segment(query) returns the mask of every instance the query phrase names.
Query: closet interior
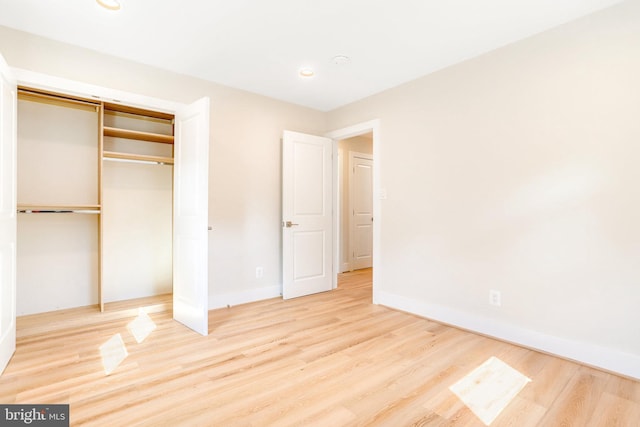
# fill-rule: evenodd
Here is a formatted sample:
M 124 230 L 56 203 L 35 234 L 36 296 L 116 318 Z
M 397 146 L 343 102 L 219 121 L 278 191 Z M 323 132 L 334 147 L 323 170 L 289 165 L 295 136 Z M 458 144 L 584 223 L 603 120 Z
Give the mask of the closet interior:
M 20 87 L 18 93 L 18 144 L 17 167 L 18 213 L 17 258 L 17 316 L 75 307 L 97 305 L 102 310 L 107 302 L 172 293 L 172 216 L 173 192 L 174 115 L 91 99 L 80 98 Z

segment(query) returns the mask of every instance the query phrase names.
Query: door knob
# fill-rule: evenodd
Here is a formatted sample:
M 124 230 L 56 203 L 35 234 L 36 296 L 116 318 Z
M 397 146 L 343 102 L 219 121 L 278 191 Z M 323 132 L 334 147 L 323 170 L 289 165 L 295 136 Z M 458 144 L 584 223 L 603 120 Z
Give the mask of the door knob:
M 285 224 L 284 224 L 286 228 L 291 228 L 292 226 L 296 226 L 300 225 L 296 223 L 292 223 L 291 221 L 286 221 Z

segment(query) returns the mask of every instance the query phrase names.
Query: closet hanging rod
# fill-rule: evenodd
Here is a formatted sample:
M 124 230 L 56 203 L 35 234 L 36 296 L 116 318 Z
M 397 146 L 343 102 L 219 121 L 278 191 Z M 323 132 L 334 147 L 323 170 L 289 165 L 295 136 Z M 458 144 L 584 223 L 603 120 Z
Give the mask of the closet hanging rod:
M 169 161 L 153 160 L 133 159 L 122 158 L 106 157 L 106 156 L 102 159 L 110 161 L 129 163 L 143 164 L 158 165 L 165 165 L 170 166 L 174 163 Z
M 22 210 L 30 210 L 35 211 L 50 210 L 54 211 L 61 210 L 100 210 L 101 205 L 97 204 L 44 204 L 22 203 L 17 203 L 17 209 Z
M 103 126 L 103 132 L 105 137 L 113 137 L 159 143 L 170 144 L 174 144 L 175 137 L 172 135 L 161 134 L 118 128 Z
M 99 210 L 73 209 L 58 209 L 54 210 L 48 209 L 17 209 L 17 213 L 34 214 L 43 214 L 41 213 L 50 214 L 63 214 L 67 213 L 82 214 L 99 214 L 102 212 Z

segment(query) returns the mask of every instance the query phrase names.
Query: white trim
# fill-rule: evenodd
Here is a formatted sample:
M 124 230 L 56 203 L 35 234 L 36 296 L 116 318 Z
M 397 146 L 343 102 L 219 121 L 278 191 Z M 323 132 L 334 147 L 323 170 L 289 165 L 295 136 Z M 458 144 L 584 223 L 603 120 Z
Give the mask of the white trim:
M 218 295 L 209 295 L 209 310 L 244 304 L 269 299 L 281 297 L 281 293 L 282 285 L 276 285 L 274 286 L 256 288 L 238 292 L 227 293 Z
M 333 246 L 332 275 L 332 289 L 336 289 L 338 284 L 337 276 L 340 272 L 341 243 L 339 238 L 340 234 L 340 222 L 341 214 L 340 191 L 341 182 L 340 171 L 340 165 L 343 161 L 339 155 L 337 140 L 332 140 L 332 192 L 333 190 L 332 205 Z
M 338 171 L 337 149 L 338 141 L 370 132 L 373 134 L 373 189 L 374 187 L 373 211 L 375 219 L 373 229 L 373 294 L 372 299 L 374 304 L 378 304 L 378 278 L 381 274 L 382 257 L 381 254 L 381 220 L 381 202 L 380 197 L 374 196 L 381 193 L 381 151 L 382 139 L 380 129 L 380 119 L 372 120 L 329 132 L 325 136 L 333 139 L 334 149 L 334 158 L 333 162 L 334 174 L 334 178 L 337 182 Z M 339 252 L 338 248 L 339 240 L 336 235 L 338 231 L 337 218 L 337 214 L 334 208 L 334 251 L 335 265 L 339 266 L 339 259 L 337 259 Z M 334 186 L 334 207 L 339 206 L 337 202 L 339 196 L 336 183 Z
M 342 267 L 340 271 L 339 272 L 341 273 L 351 271 L 351 264 L 347 262 L 348 263 L 342 263 Z
M 480 316 L 438 305 L 421 302 L 405 297 L 379 290 L 378 295 L 378 304 L 414 314 L 419 316 L 505 341 L 575 361 L 584 364 L 640 380 L 640 356 L 622 352 L 612 349 L 583 342 L 575 341 L 545 334 Z
M 326 137 L 336 140 L 340 140 L 362 135 L 369 132 L 374 131 L 379 131 L 379 119 L 375 119 L 369 121 L 357 124 L 344 128 L 332 131 L 325 134 Z M 375 132 L 374 134 L 374 140 L 375 138 Z
M 340 154 L 337 143 L 332 143 L 337 157 L 337 168 L 334 174 L 335 184 L 334 193 L 335 197 L 334 204 L 335 217 L 334 218 L 334 240 L 337 241 L 335 246 L 336 250 L 334 254 L 334 263 L 337 267 L 337 271 L 334 271 L 333 278 L 333 289 L 337 289 L 337 274 L 339 274 L 350 270 L 344 269 L 350 267 L 349 263 L 340 263 L 344 255 L 342 251 L 342 242 L 340 238 L 342 231 L 342 211 L 341 194 L 344 182 L 343 172 L 344 160 L 344 156 Z
M 16 79 L 16 74 L 15 70 L 10 67 L 2 55 L 0 53 L 0 73 L 9 83 L 13 84 L 17 84 Z
M 27 86 L 34 89 L 38 89 L 86 98 L 90 97 L 100 101 L 125 104 L 131 106 L 170 113 L 176 113 L 183 104 L 109 88 L 80 82 L 18 68 L 11 68 L 17 79 L 19 85 Z

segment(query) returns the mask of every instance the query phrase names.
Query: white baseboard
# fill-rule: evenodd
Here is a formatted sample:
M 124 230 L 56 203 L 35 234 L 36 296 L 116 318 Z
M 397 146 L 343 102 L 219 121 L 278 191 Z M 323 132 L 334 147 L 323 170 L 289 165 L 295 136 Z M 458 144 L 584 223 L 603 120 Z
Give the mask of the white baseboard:
M 442 323 L 447 324 L 533 349 L 537 350 L 625 376 L 640 380 L 640 356 L 592 344 L 571 340 L 549 335 L 457 310 L 433 304 L 416 301 L 412 299 L 390 293 L 379 291 L 376 296 L 376 303 L 385 306 L 407 312 Z
M 219 295 L 209 295 L 209 310 L 227 307 L 268 299 L 279 297 L 281 296 L 281 285 L 276 285 L 274 286 L 264 287 L 237 292 L 221 294 Z
M 351 271 L 351 267 L 350 263 L 342 263 L 342 264 L 341 268 L 340 273 L 342 273 L 346 272 Z

